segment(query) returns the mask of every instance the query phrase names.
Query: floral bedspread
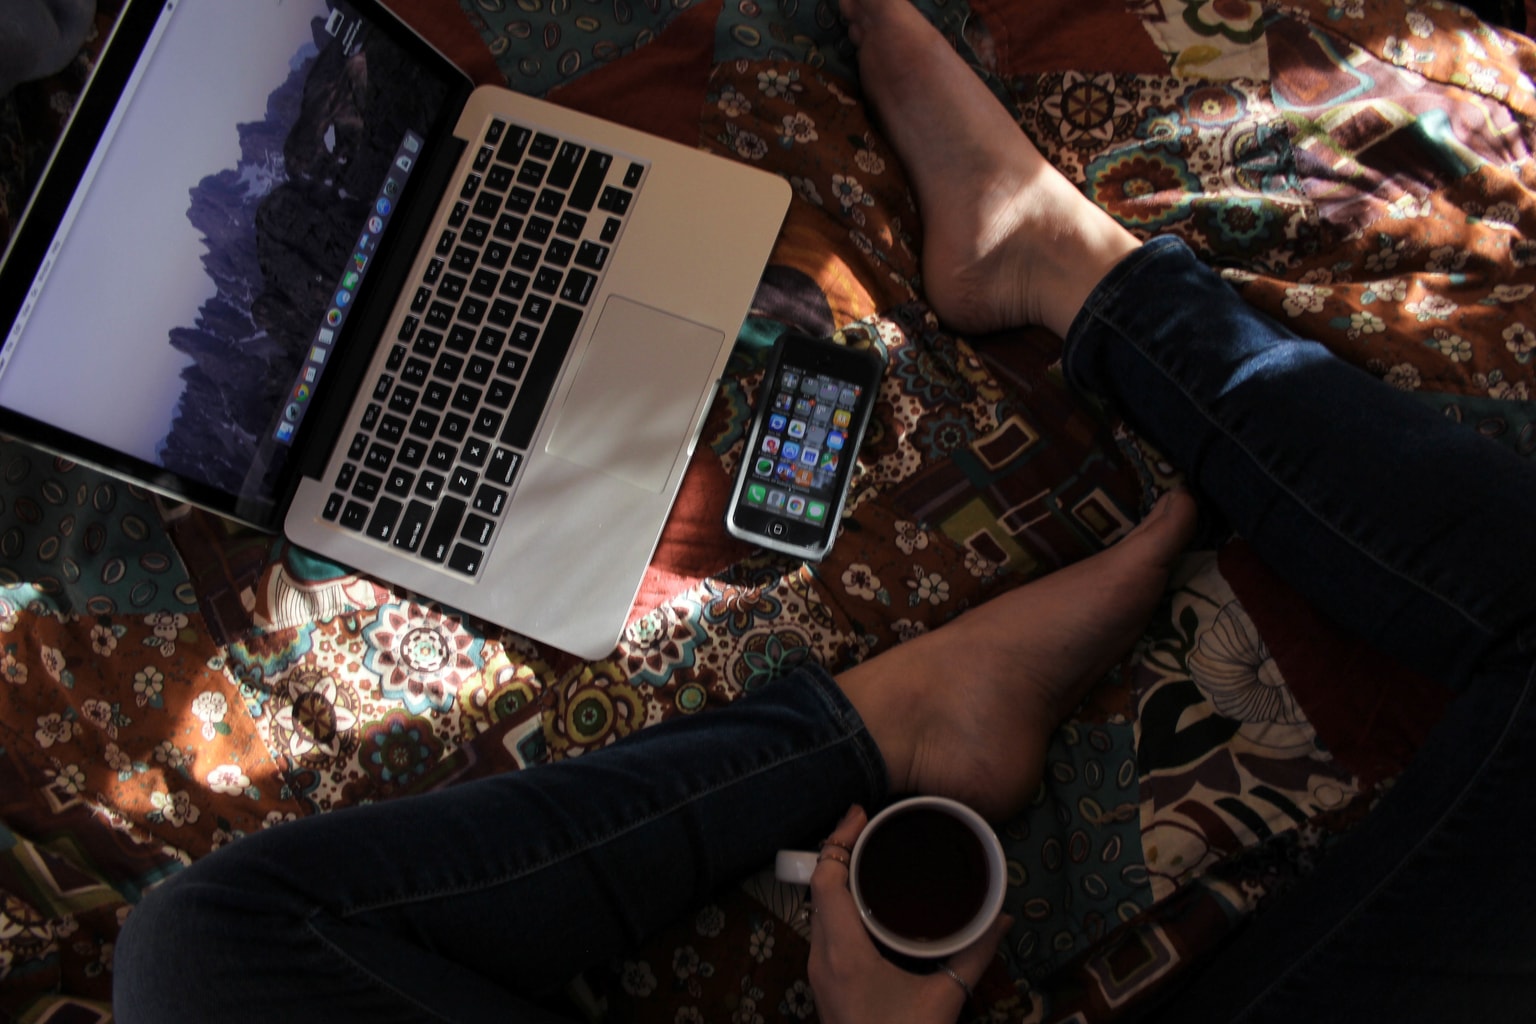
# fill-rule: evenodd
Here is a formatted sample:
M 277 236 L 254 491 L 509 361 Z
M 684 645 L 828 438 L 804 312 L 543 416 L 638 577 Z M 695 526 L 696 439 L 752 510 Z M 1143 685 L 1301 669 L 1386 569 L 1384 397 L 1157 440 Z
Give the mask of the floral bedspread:
M 495 3 L 401 0 L 395 6 L 475 72 L 783 174 L 798 193 L 678 504 L 619 648 L 589 664 L 414 599 L 287 545 L 0 438 L 0 1019 L 109 1020 L 113 937 L 145 889 L 218 846 L 298 817 L 587 752 L 670 716 L 708 713 L 807 658 L 837 669 L 934 627 L 971 605 L 1114 542 L 1174 475 L 1156 450 L 1062 384 L 1056 339 L 1036 330 L 975 339 L 948 333 L 925 306 L 918 264 L 922 232 L 904 173 L 861 100 L 850 48 L 829 3 Z M 1497 443 L 1536 452 L 1536 163 L 1532 160 L 1533 44 L 1436 2 L 1139 0 L 1073 5 L 1017 0 L 920 2 L 1056 164 L 1133 231 L 1180 234 L 1257 306 Z M 1322 623 L 1237 540 L 1189 557 L 1138 651 L 1095 690 L 1054 742 L 1046 783 L 1031 809 L 1000 827 L 1009 852 L 1014 930 L 978 1001 L 993 1020 L 1125 1019 L 1315 863 L 1410 758 L 1447 695 Z M 842 535 L 829 559 L 812 566 L 764 555 L 726 537 L 718 524 L 766 346 L 788 325 L 878 349 L 890 365 Z M 757 876 L 572 991 L 589 1012 L 612 1021 L 813 1020 L 799 892 Z M 9 221 L 80 72 L 20 90 L 0 111 L 0 211 Z M 963 667 L 941 684 L 966 700 Z

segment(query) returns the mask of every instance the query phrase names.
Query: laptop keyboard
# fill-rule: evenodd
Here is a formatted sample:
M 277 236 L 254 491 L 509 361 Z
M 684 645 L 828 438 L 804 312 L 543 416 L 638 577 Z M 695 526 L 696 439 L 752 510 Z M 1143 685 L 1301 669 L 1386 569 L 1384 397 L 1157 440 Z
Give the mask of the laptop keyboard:
M 552 134 L 493 119 L 480 144 L 424 272 L 416 283 L 409 312 L 399 327 L 323 512 L 324 519 L 466 576 L 477 576 L 500 525 L 535 431 L 645 175 L 645 166 Z

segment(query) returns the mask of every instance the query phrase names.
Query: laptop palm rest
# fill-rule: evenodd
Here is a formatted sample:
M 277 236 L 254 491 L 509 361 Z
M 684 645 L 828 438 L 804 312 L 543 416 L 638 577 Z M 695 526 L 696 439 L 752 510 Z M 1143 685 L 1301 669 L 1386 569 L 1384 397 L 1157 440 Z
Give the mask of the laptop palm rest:
M 664 490 L 677 459 L 679 448 L 686 444 L 724 336 L 716 330 L 614 295 L 606 303 L 576 377 L 561 408 L 547 446 L 548 453 L 656 494 Z

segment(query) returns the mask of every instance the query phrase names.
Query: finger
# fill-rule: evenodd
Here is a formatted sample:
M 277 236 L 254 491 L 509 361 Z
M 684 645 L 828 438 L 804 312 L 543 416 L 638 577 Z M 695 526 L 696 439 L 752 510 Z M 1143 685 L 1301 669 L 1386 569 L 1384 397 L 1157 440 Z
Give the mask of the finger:
M 976 942 L 952 956 L 948 962 L 949 967 L 969 986 L 975 987 L 995 957 L 1000 944 L 1014 923 L 1013 918 L 1006 914 L 999 914 L 987 931 Z
M 813 908 L 811 941 L 813 949 L 828 949 L 827 943 L 843 944 L 862 943 L 874 947 L 864 930 L 858 911 L 848 887 L 849 873 L 846 857 L 838 847 L 851 849 L 868 820 L 861 806 L 854 805 L 829 835 L 828 841 L 838 845 L 822 848 L 832 854 L 819 860 L 810 880 L 811 899 Z

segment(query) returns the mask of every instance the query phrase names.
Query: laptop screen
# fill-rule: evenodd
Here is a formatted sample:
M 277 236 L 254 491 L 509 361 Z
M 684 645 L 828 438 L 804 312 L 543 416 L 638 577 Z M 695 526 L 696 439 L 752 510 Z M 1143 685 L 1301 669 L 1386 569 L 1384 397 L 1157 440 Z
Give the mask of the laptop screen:
M 451 90 L 388 33 L 362 19 L 350 4 L 328 0 L 166 0 L 161 9 L 0 349 L 0 406 L 136 459 L 230 499 L 227 508 L 259 521 L 271 514 L 298 432 L 387 228 Z

